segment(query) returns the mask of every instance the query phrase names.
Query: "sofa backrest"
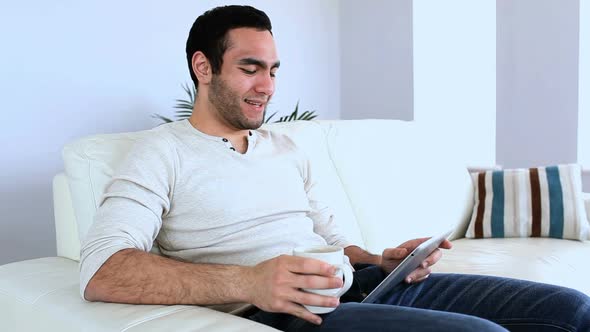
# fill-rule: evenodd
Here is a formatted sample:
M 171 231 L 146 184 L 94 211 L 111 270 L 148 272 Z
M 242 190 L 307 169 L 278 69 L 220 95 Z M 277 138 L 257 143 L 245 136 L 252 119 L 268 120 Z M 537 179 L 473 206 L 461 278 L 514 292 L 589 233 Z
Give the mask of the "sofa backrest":
M 312 161 L 313 171 L 320 180 L 326 202 L 332 207 L 336 219 L 351 240 L 373 252 L 378 252 L 386 247 L 396 245 L 410 238 L 437 234 L 452 228 L 457 229 L 455 237 L 463 236 L 472 203 L 473 187 L 464 164 L 440 138 L 434 138 L 422 132 L 415 123 L 393 120 L 340 120 L 336 121 L 303 121 L 266 125 L 266 128 L 289 135 L 307 154 Z M 69 258 L 80 259 L 72 253 L 79 252 L 80 239 L 84 238 L 91 224 L 102 194 L 110 178 L 134 143 L 146 135 L 151 134 L 148 130 L 130 133 L 97 135 L 80 139 L 66 145 L 62 151 L 68 188 L 58 187 L 65 179 L 55 178 L 54 189 L 58 184 L 57 196 L 56 217 L 69 215 L 75 217 L 77 232 L 71 230 L 68 222 L 62 222 L 61 227 L 70 230 L 58 236 L 62 250 Z M 71 197 L 71 208 L 66 206 Z
M 351 204 L 366 248 L 373 253 L 380 253 L 384 248 L 396 246 L 409 239 L 440 234 L 448 230 L 454 229 L 453 238 L 463 237 L 472 210 L 473 200 L 473 186 L 465 163 L 465 151 L 458 151 L 447 143 L 445 138 L 434 136 L 414 122 L 390 120 L 356 120 L 325 123 L 329 151 L 331 159 Z

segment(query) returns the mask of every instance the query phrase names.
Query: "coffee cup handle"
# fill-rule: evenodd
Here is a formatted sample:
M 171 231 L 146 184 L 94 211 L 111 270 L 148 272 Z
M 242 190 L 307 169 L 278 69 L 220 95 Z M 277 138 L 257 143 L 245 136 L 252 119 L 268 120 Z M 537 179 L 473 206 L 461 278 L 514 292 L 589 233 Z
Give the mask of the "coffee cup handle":
M 353 279 L 353 272 L 350 266 L 346 264 L 341 264 L 343 265 L 337 265 L 337 267 L 343 271 L 343 274 L 344 284 L 336 296 L 336 297 L 340 297 L 341 296 L 349 290 L 352 285 Z

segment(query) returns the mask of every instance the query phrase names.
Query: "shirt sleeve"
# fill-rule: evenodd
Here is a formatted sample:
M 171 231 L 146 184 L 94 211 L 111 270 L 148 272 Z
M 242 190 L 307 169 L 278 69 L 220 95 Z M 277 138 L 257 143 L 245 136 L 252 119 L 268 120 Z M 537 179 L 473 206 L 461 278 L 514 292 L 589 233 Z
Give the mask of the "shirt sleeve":
M 337 218 L 334 214 L 333 210 L 325 203 L 325 198 L 329 193 L 328 188 L 322 187 L 318 180 L 314 176 L 313 168 L 310 160 L 304 152 L 303 162 L 304 186 L 309 202 L 311 209 L 307 216 L 313 220 L 314 226 L 314 232 L 324 238 L 329 245 L 339 246 L 344 248 L 353 244 L 343 234 L 340 227 L 337 223 Z
M 177 155 L 175 151 L 164 137 L 155 134 L 138 141 L 130 151 L 115 174 L 107 185 L 88 233 L 82 242 L 80 256 L 80 291 L 83 298 L 86 287 L 89 281 L 110 256 L 121 250 L 128 248 L 134 248 L 148 252 L 151 250 L 162 224 L 162 219 L 169 211 L 174 188 L 177 160 Z

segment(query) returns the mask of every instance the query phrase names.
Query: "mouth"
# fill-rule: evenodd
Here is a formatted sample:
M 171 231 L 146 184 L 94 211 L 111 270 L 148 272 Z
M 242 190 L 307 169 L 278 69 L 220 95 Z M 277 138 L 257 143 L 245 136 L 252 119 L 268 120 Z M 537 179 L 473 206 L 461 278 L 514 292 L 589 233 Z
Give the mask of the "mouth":
M 251 99 L 246 98 L 245 100 L 244 98 L 244 102 L 249 105 L 252 106 L 253 109 L 257 111 L 261 111 L 264 110 L 264 106 L 266 105 L 266 101 Z

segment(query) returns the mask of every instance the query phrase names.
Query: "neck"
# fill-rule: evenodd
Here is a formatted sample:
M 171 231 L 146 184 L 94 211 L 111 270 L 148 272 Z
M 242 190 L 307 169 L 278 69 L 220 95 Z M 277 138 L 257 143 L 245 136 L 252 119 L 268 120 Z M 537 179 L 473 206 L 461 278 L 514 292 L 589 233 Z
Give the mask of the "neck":
M 203 100 L 205 98 L 197 98 L 193 110 L 191 117 L 189 119 L 190 124 L 200 131 L 208 135 L 227 138 L 232 141 L 239 141 L 240 139 L 244 139 L 248 136 L 249 130 L 242 130 L 232 127 L 223 121 L 217 114 L 210 103 Z

